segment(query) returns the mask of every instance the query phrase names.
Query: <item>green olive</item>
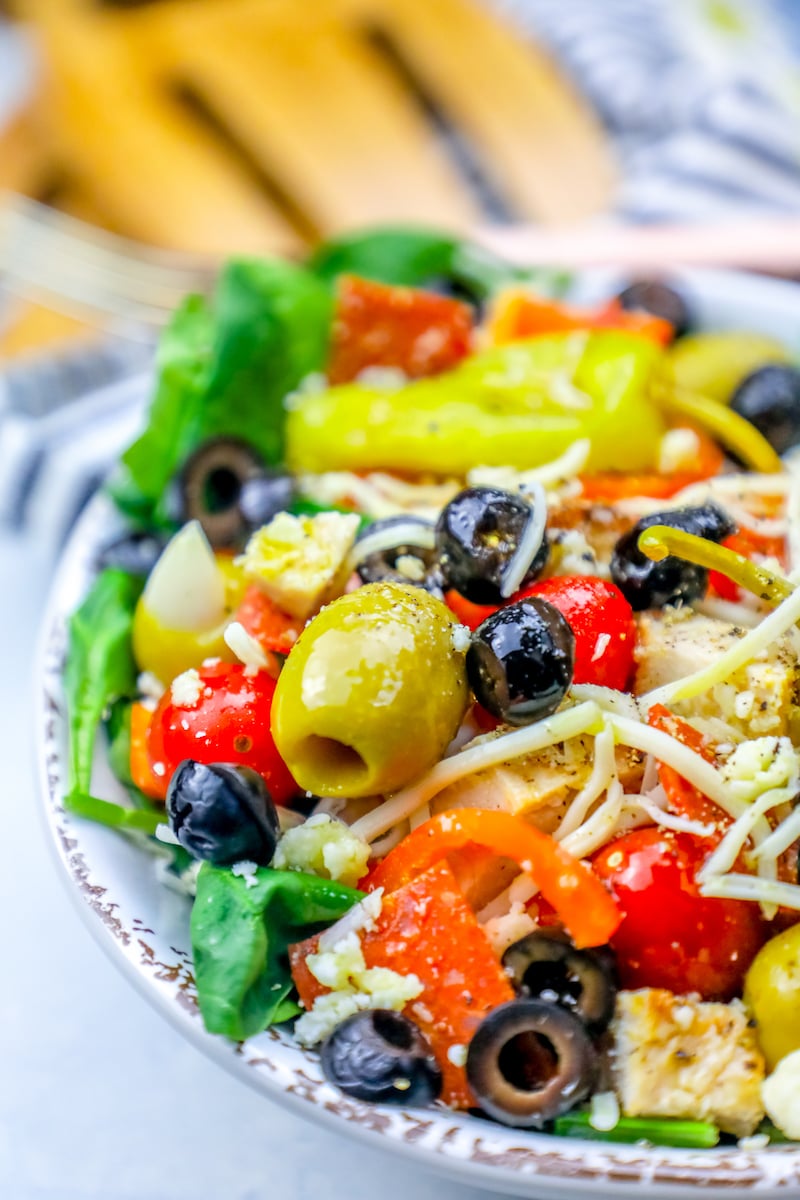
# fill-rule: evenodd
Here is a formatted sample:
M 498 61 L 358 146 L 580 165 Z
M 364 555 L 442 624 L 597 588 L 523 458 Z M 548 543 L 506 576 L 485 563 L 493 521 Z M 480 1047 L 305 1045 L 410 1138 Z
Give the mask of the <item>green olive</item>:
M 757 1024 L 759 1041 L 770 1071 L 785 1056 L 800 1048 L 800 923 L 775 936 L 763 946 L 753 961 L 747 973 L 745 983 L 745 1000 Z
M 770 363 L 782 363 L 790 361 L 789 352 L 781 343 L 767 336 L 751 332 L 721 331 L 687 336 L 680 339 L 667 351 L 665 370 L 678 388 L 727 403 L 740 382 L 755 369 Z
M 310 622 L 293 648 L 279 677 L 272 708 L 272 732 L 278 750 L 301 787 L 319 795 L 358 797 L 395 791 L 438 762 L 460 725 L 468 700 L 464 651 L 455 649 L 453 633 L 458 623 L 444 604 L 423 589 L 396 583 L 374 583 L 334 600 Z

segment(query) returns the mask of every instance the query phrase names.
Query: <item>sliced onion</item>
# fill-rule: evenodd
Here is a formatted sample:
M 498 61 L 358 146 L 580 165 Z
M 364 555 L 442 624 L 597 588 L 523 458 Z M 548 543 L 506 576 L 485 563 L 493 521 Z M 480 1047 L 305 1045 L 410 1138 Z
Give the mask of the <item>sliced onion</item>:
M 544 488 L 540 482 L 536 481 L 529 484 L 521 494 L 531 507 L 531 514 L 527 521 L 519 544 L 504 573 L 500 593 L 503 599 L 508 599 L 519 589 L 535 558 L 542 544 L 545 532 L 547 517 L 547 501 Z
M 369 556 L 402 546 L 417 547 L 423 549 L 435 549 L 435 527 L 433 523 L 418 517 L 392 519 L 391 525 L 366 533 L 354 543 L 347 560 L 347 568 L 348 574 L 355 570 L 358 564 Z

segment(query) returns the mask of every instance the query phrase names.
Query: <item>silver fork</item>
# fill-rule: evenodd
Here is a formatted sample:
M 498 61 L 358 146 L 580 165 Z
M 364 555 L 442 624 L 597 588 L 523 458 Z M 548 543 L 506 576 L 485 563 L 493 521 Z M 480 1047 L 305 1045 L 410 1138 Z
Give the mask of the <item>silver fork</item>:
M 16 193 L 0 192 L 0 281 L 11 294 L 71 315 L 104 322 L 113 317 L 129 326 L 133 337 L 137 326 L 150 338 L 153 329 L 163 326 L 180 300 L 189 292 L 209 293 L 216 274 L 215 263 L 175 252 L 151 248 L 103 230 Z

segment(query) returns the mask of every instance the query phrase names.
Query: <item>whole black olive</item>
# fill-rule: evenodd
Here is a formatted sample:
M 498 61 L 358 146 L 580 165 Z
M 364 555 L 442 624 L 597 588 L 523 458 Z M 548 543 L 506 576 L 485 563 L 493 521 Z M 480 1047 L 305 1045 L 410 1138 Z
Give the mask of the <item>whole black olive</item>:
M 376 1009 L 357 1013 L 343 1021 L 321 1046 L 321 1065 L 326 1078 L 348 1095 L 363 1100 L 407 1106 L 428 1105 L 440 1095 L 443 1077 L 428 1042 L 416 1024 L 404 1015 L 390 1010 Z
M 546 1122 L 568 1111 L 590 1094 L 598 1076 L 598 1058 L 587 1031 L 575 1015 L 556 1005 L 533 999 L 512 1000 L 493 1010 L 480 1025 L 469 1046 L 466 1070 L 470 1086 L 484 1113 L 505 1124 L 515 1127 L 541 1129 Z
M 447 584 L 474 604 L 499 604 L 504 598 L 501 591 L 509 565 L 533 516 L 532 506 L 522 497 L 497 488 L 473 487 L 461 492 L 446 505 L 439 517 L 436 527 L 436 545 Z M 519 587 L 532 582 L 544 568 L 548 554 L 548 543 L 545 535 Z
M 411 535 L 407 541 L 387 549 L 368 554 L 357 562 L 356 571 L 363 583 L 384 582 L 395 582 L 420 586 L 439 598 L 443 596 L 444 579 L 435 548 L 417 544 Z M 356 552 L 360 542 L 376 533 L 396 527 L 410 527 L 409 517 L 397 516 L 374 521 L 358 537 L 355 544 Z M 414 518 L 413 524 L 433 530 L 433 523 Z
M 754 425 L 780 455 L 800 442 L 800 369 L 784 364 L 764 365 L 750 374 L 739 384 L 730 401 L 731 408 Z
M 735 532 L 736 525 L 718 505 L 710 503 L 702 506 L 659 512 L 642 518 L 616 542 L 610 564 L 611 577 L 635 611 L 694 603 L 705 595 L 709 575 L 705 568 L 671 555 L 658 562 L 649 559 L 638 547 L 638 538 L 643 531 L 655 525 L 666 525 L 718 543 Z
M 278 815 L 263 778 L 250 768 L 224 763 L 206 764 L 188 759 L 179 764 L 170 782 L 166 801 L 170 827 L 182 846 L 196 858 L 207 860 L 217 865 L 227 865 L 246 860 L 265 866 L 272 860 L 280 831 Z
M 614 1012 L 616 990 L 614 956 L 608 948 L 577 950 L 561 931 L 540 929 L 532 932 L 509 947 L 503 955 L 503 965 L 517 993 L 558 1005 L 574 1013 L 593 1034 L 606 1028 Z
M 218 437 L 205 442 L 190 457 L 185 464 L 179 480 L 180 514 L 181 521 L 198 519 L 213 547 L 233 546 L 242 542 L 253 525 L 245 517 L 241 508 L 242 494 L 247 485 L 264 477 L 265 467 L 260 455 L 244 441 L 231 437 Z
M 575 641 L 572 629 L 562 614 L 546 600 L 533 596 L 500 609 L 485 620 L 474 633 L 466 658 L 467 675 L 473 691 L 480 704 L 500 720 L 510 725 L 525 725 L 548 716 L 556 710 L 572 681 L 574 665 Z
M 104 546 L 99 553 L 97 564 L 100 569 L 115 568 L 133 575 L 147 576 L 151 572 L 165 545 L 165 541 L 147 532 L 137 531 L 120 536 Z
M 684 335 L 691 329 L 693 322 L 692 314 L 685 300 L 675 289 L 656 279 L 643 279 L 634 281 L 619 293 L 617 298 L 623 308 L 630 311 L 642 311 L 667 320 L 672 324 L 676 337 Z

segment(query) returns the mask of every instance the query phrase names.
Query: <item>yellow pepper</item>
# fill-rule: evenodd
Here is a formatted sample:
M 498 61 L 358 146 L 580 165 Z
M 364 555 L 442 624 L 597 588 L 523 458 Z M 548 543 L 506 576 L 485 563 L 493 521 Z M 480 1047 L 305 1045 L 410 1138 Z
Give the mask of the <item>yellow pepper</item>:
M 230 556 L 214 555 L 197 523 L 193 522 L 178 533 L 165 548 L 152 573 L 135 611 L 132 634 L 134 656 L 140 670 L 149 672 L 166 685 L 186 669 L 199 666 L 206 658 L 219 657 L 226 661 L 236 661 L 224 640 L 224 632 L 241 600 L 246 584 L 243 573 Z
M 654 467 L 665 423 L 648 396 L 648 385 L 664 353 L 652 341 L 621 331 L 582 331 L 537 338 L 490 349 L 471 357 L 451 371 L 392 389 L 357 382 L 298 397 L 287 418 L 287 457 L 292 470 L 308 471 L 380 469 L 462 475 L 477 464 L 529 468 L 557 459 L 576 439 L 591 439 L 589 470 L 646 470 Z

